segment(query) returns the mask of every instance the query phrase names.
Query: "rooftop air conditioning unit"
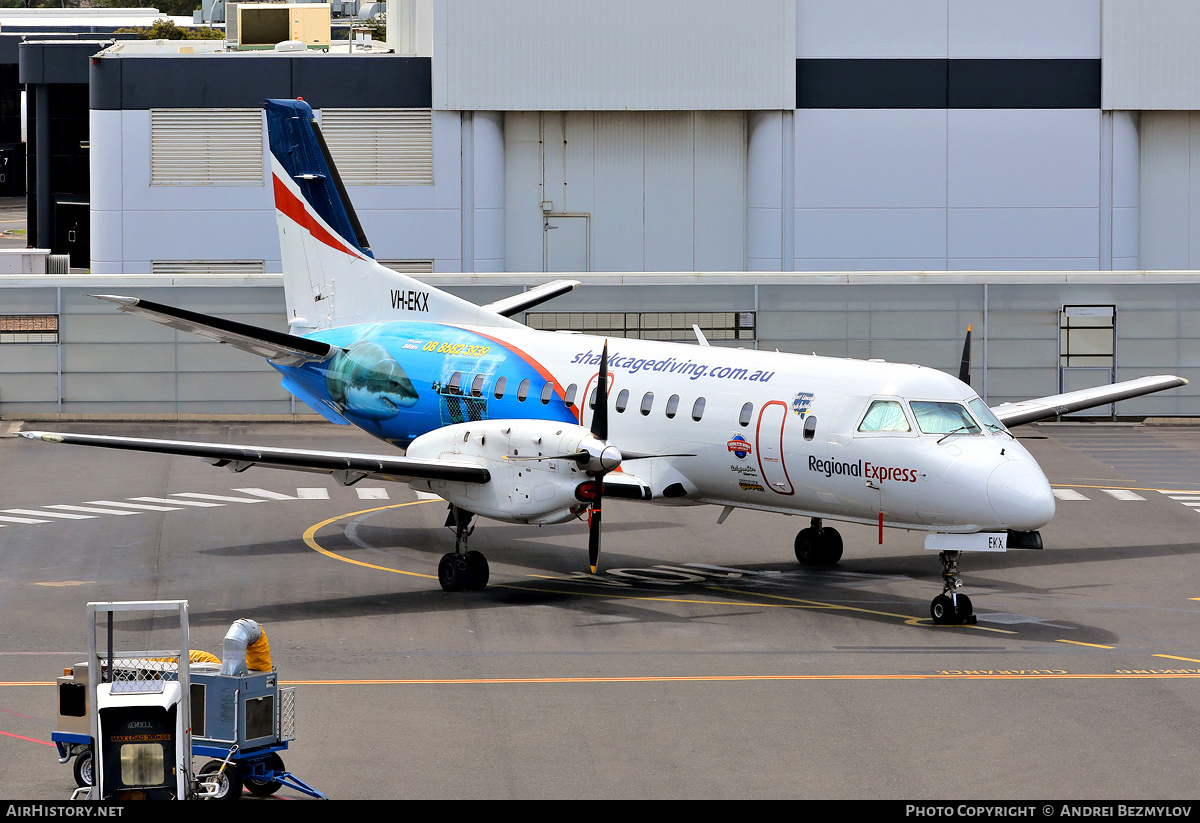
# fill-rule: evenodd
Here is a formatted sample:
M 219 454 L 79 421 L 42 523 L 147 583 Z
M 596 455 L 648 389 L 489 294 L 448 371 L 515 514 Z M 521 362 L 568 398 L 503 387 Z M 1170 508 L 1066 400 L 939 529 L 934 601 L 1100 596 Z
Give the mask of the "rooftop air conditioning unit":
M 277 44 L 290 41 L 303 41 L 307 48 L 329 51 L 331 31 L 331 12 L 329 3 L 276 4 L 264 3 L 238 3 L 237 8 L 236 44 L 239 50 L 274 49 Z M 227 39 L 234 40 L 234 36 L 227 32 Z

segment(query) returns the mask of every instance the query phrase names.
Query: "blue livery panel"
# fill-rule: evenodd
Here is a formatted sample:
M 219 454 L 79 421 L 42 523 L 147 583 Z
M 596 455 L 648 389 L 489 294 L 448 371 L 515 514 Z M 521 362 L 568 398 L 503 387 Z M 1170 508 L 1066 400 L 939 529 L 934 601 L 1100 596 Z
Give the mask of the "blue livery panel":
M 403 448 L 421 434 L 450 424 L 489 419 L 539 419 L 577 423 L 556 385 L 549 403 L 540 400 L 547 379 L 538 366 L 492 338 L 450 326 L 417 322 L 385 322 L 313 332 L 308 337 L 339 347 L 340 351 L 327 361 L 296 366 L 272 365 L 284 375 L 284 387 L 330 420 L 331 412 L 383 440 Z

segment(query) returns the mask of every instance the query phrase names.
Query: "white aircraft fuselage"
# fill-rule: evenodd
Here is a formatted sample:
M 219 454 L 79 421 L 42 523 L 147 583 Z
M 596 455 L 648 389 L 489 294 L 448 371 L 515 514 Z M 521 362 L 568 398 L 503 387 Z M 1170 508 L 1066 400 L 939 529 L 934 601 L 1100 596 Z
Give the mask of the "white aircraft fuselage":
M 625 453 L 672 456 L 646 458 L 624 466 L 651 489 L 650 501 L 669 504 L 702 503 L 877 524 L 941 532 L 1032 531 L 1048 523 L 1055 510 L 1048 480 L 1024 447 L 998 424 L 978 420 L 970 432 L 953 432 L 916 418 L 911 402 L 983 406 L 969 386 L 937 370 L 920 366 L 653 341 L 619 340 L 518 328 L 472 327 L 423 322 L 392 321 L 338 328 L 309 335 L 344 350 L 325 363 L 275 367 L 350 422 L 418 457 L 468 458 L 487 461 L 494 473 L 522 472 L 519 491 L 499 484 L 474 489 L 471 511 L 509 522 L 555 522 L 568 517 L 570 476 L 558 465 L 511 461 L 553 422 L 589 427 L 602 347 L 609 343 L 609 441 Z M 863 430 L 864 417 L 875 401 L 893 402 L 904 417 L 885 430 Z M 455 442 L 454 434 L 490 437 L 491 445 Z M 529 429 L 525 443 L 504 428 Z M 450 427 L 428 445 L 421 436 Z M 362 349 L 370 356 L 351 363 Z

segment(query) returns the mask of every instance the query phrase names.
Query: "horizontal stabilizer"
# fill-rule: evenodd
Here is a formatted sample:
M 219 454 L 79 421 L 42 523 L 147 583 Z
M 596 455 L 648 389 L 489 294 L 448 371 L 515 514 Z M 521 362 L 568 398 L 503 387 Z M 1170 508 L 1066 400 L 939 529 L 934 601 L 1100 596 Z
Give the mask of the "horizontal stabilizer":
M 326 343 L 173 307 L 138 298 L 112 295 L 91 295 L 118 305 L 118 309 L 175 329 L 199 335 L 272 360 L 283 365 L 299 365 L 308 361 L 324 361 L 333 355 L 337 348 Z
M 1010 427 L 1054 417 L 1063 414 L 1099 406 L 1187 384 L 1187 379 L 1170 375 L 1157 375 L 1144 377 L 1112 384 L 1014 403 L 1006 403 L 990 409 L 1004 425 Z
M 24 437 L 48 442 L 197 457 L 218 466 L 226 466 L 237 473 L 253 466 L 330 474 L 347 486 L 367 476 L 377 479 L 407 482 L 413 479 L 434 479 L 478 483 L 489 483 L 490 473 L 486 468 L 470 463 L 380 455 L 206 443 L 111 436 L 30 431 L 19 433 Z
M 569 280 L 556 280 L 530 289 L 522 293 L 488 304 L 482 307 L 505 317 L 510 317 L 540 304 L 569 292 L 579 285 L 581 281 Z

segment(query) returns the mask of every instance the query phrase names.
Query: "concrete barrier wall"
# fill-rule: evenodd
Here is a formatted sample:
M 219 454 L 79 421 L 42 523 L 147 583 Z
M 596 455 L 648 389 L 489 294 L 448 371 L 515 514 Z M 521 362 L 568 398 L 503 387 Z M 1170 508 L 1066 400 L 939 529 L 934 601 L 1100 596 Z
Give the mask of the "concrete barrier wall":
M 973 386 L 993 405 L 1059 391 L 1059 314 L 1064 303 L 1117 305 L 1117 380 L 1158 373 L 1175 373 L 1192 381 L 1188 387 L 1119 403 L 1117 413 L 1129 416 L 1200 416 L 1200 294 L 1195 273 L 849 274 L 576 274 L 586 285 L 544 307 L 559 311 L 756 311 L 758 349 L 919 363 L 956 374 L 965 327 L 973 326 Z M 165 278 L 125 276 L 76 286 L 79 277 L 0 278 L 0 314 L 59 314 L 59 343 L 0 343 L 0 415 L 10 418 L 31 414 L 110 415 L 286 415 L 310 412 L 280 388 L 278 374 L 260 358 L 123 314 L 88 294 L 123 293 L 282 331 L 286 330 L 283 290 L 278 276 L 193 278 L 177 286 Z M 482 304 L 521 290 L 521 283 L 544 282 L 549 275 L 434 275 L 429 282 Z

